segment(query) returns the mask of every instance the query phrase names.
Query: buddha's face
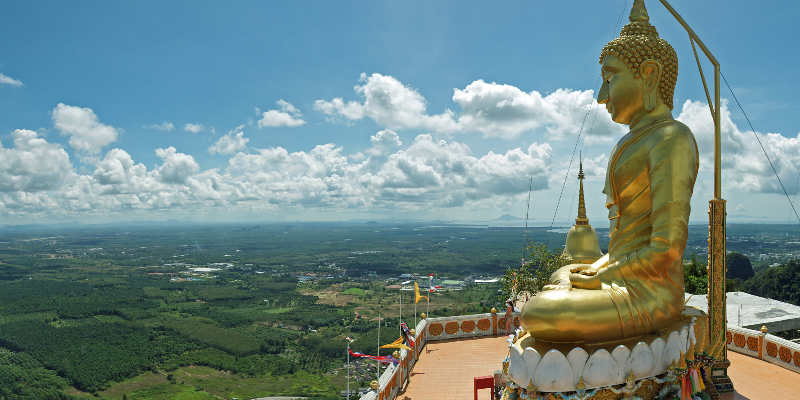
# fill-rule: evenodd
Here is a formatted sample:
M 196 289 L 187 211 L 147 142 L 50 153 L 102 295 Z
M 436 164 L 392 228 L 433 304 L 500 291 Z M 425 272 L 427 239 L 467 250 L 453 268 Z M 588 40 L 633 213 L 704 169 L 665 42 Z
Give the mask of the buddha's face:
M 626 64 L 613 55 L 606 55 L 603 59 L 601 70 L 603 80 L 603 84 L 598 95 L 598 103 L 605 104 L 608 111 L 611 115 L 613 121 L 622 124 L 629 125 L 636 114 L 644 110 L 644 104 L 642 94 L 644 87 L 644 80 L 635 78 L 633 74 Z

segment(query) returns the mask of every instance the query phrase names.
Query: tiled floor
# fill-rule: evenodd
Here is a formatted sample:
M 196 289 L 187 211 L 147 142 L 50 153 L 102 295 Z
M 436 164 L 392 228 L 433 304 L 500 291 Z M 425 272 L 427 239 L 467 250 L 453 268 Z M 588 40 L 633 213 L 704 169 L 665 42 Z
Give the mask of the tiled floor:
M 494 371 L 502 368 L 502 362 L 508 354 L 506 336 L 480 338 L 428 343 L 411 375 L 408 387 L 398 395 L 397 400 L 473 400 L 473 377 L 492 375 Z M 728 372 L 737 391 L 733 396 L 727 396 L 724 400 L 800 399 L 800 375 L 776 365 L 737 353 L 729 352 L 729 358 L 732 364 Z M 488 389 L 484 389 L 479 392 L 479 399 L 488 400 L 490 395 Z
M 473 377 L 493 375 L 494 371 L 502 369 L 502 363 L 508 354 L 507 336 L 498 336 L 473 339 L 467 339 L 428 343 L 422 353 L 419 361 L 412 372 L 410 378 L 410 383 L 404 392 L 398 394 L 397 400 L 428 400 L 473 399 Z M 485 400 L 490 399 L 490 389 L 479 390 L 479 398 Z
M 800 375 L 789 370 L 768 362 L 734 352 L 728 352 L 728 357 L 731 362 L 731 367 L 728 372 L 737 393 L 734 400 L 789 399 L 800 399 Z

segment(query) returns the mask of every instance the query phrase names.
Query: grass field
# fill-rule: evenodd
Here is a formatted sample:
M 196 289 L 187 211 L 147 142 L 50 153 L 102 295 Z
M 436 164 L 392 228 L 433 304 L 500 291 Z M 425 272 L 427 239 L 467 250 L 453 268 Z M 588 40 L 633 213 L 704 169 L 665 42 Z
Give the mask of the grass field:
M 346 378 L 345 374 L 335 374 L 317 375 L 300 372 L 296 374 L 278 377 L 243 378 L 235 374 L 202 366 L 187 366 L 168 373 L 173 375 L 173 381 L 168 381 L 165 375 L 149 372 L 116 384 L 98 394 L 103 398 L 114 400 L 121 400 L 126 396 L 128 400 L 140 399 L 165 400 L 170 399 L 189 400 L 218 398 L 214 396 L 226 398 L 238 397 L 242 399 L 271 396 L 291 393 L 309 395 L 330 393 L 333 388 L 343 386 Z M 94 397 L 90 394 L 79 392 L 73 389 L 69 394 L 81 397 Z
M 352 287 L 346 290 L 341 293 L 343 295 L 356 295 L 361 296 L 365 295 L 365 291 L 364 289 Z
M 271 314 L 279 314 L 285 312 L 290 311 L 294 308 L 275 308 L 273 309 L 268 309 L 264 310 L 264 313 Z
M 98 325 L 104 323 L 111 323 L 115 322 L 124 321 L 124 319 L 116 315 L 99 315 L 91 317 L 76 319 L 68 319 L 56 320 L 50 323 L 53 326 L 58 328 L 63 327 L 72 327 L 79 326 Z

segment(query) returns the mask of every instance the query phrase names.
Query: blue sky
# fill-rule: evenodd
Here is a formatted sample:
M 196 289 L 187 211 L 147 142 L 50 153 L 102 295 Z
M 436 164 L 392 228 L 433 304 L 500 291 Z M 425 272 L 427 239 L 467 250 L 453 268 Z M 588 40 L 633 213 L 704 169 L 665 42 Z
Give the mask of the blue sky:
M 598 52 L 615 34 L 621 11 L 626 24 L 631 1 L 617 1 L 383 2 L 5 2 L 0 19 L 0 109 L 0 222 L 63 221 L 97 222 L 136 219 L 235 220 L 347 220 L 353 218 L 492 219 L 506 213 L 524 217 L 529 177 L 533 179 L 531 216 L 538 222 L 551 221 L 583 118 L 588 115 L 579 148 L 586 151 L 588 214 L 596 226 L 604 226 L 602 182 L 609 152 L 624 131 L 592 102 L 599 75 Z M 797 69 L 800 8 L 793 2 L 697 1 L 675 0 L 671 2 L 713 52 L 768 151 L 788 191 L 794 195 L 800 164 L 797 82 L 791 72 Z M 724 198 L 728 200 L 731 221 L 787 221 L 790 206 L 730 93 L 723 85 L 722 97 L 731 101 L 724 127 Z M 686 34 L 658 2 L 648 0 L 651 22 L 675 48 L 681 61 L 673 114 L 695 131 L 703 158 L 694 199 L 693 220 L 704 221 L 711 190 L 709 119 L 705 98 Z M 564 224 L 575 217 L 573 170 L 556 219 Z M 712 66 L 703 64 L 709 80 Z

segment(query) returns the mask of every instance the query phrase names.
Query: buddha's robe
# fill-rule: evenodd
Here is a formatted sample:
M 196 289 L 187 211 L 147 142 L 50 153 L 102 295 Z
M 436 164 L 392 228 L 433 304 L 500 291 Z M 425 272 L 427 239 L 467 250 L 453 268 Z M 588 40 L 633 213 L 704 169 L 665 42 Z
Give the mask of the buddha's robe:
M 696 142 L 689 128 L 671 118 L 654 122 L 626 134 L 618 143 L 609 160 L 604 191 L 610 220 L 610 240 L 608 254 L 592 266 L 599 269 L 600 288 L 592 290 L 572 288 L 569 282 L 570 271 L 578 265 L 565 266 L 552 275 L 550 283 L 561 288 L 538 293 L 523 307 L 521 323 L 536 339 L 559 342 L 596 342 L 632 338 L 669 326 L 684 309 L 684 289 L 682 259 L 687 240 L 691 198 L 699 164 Z

